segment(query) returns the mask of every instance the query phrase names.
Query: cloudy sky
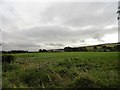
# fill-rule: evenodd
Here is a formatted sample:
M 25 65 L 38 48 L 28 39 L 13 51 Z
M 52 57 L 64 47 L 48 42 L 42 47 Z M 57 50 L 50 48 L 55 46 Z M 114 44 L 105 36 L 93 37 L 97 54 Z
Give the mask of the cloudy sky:
M 71 46 L 76 47 L 90 45 L 105 43 L 111 43 L 118 42 L 118 24 L 116 12 L 118 7 L 118 3 L 116 2 L 47 2 L 49 1 L 43 2 L 33 2 L 35 1 L 29 2 L 25 2 L 25 0 L 21 2 L 17 2 L 13 0 L 13 2 L 10 2 L 6 0 L 0 6 L 2 12 L 0 15 L 1 20 L 2 18 L 2 22 L 0 22 L 1 29 L 0 33 L 0 37 L 2 37 L 2 49 L 5 50 L 23 49 L 27 50 L 31 50 L 48 49 L 59 48 L 63 48 L 66 46 Z

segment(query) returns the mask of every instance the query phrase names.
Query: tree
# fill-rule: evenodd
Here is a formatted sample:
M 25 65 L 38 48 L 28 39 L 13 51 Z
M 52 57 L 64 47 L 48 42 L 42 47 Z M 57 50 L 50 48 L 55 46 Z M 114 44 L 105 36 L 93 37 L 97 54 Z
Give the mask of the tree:
M 94 49 L 97 49 L 97 46 L 94 46 Z
M 120 17 L 120 0 L 118 3 L 118 12 L 117 10 L 118 18 L 117 18 L 119 21 Z
M 39 52 L 47 52 L 47 50 L 45 49 L 39 49 Z
M 106 46 L 102 46 L 103 49 L 106 49 Z
M 39 49 L 39 52 L 42 52 L 42 49 Z

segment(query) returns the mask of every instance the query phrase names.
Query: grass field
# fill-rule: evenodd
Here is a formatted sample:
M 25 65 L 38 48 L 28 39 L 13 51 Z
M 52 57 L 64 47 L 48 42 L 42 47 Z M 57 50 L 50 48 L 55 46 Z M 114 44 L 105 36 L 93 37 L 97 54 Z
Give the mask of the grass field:
M 119 80 L 118 77 L 118 52 L 56 52 L 50 53 L 52 52 L 49 52 L 45 53 L 30 53 L 18 54 L 14 54 L 15 58 L 15 62 L 10 64 L 3 63 L 3 79 L 2 84 L 3 82 L 3 87 L 14 88 L 18 88 L 16 87 L 22 88 L 26 88 L 30 87 L 37 88 L 35 87 L 44 88 L 66 88 L 64 87 L 73 88 L 90 88 L 100 88 L 98 87 L 108 88 L 106 87 L 113 88 L 118 87 Z

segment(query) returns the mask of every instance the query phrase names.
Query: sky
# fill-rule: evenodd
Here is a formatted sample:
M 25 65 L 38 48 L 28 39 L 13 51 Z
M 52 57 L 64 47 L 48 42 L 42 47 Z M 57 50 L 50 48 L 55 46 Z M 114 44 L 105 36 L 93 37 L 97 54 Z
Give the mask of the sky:
M 67 2 L 51 0 L 51 2 L 47 0 L 39 2 L 35 0 L 29 0 L 31 1 L 23 0 L 15 0 L 5 0 L 3 1 L 2 1 L 0 6 L 1 10 L 0 18 L 1 18 L 0 26 L 1 30 L 0 29 L 0 34 L 2 45 L 2 50 L 24 50 L 37 51 L 40 49 L 54 49 L 63 48 L 67 46 L 76 47 L 106 43 L 114 43 L 118 42 L 118 23 L 117 16 L 116 12 L 118 8 L 118 3 L 116 2 L 92 2 L 94 1 L 88 2 L 82 2 L 74 1 L 74 2 L 70 0 L 70 2 L 66 1 Z

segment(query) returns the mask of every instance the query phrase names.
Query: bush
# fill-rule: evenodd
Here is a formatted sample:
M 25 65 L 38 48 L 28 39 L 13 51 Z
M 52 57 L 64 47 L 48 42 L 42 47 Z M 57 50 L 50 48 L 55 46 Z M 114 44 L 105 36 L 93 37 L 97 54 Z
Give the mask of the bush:
M 6 63 L 4 62 L 9 63 L 15 62 L 14 61 L 14 56 L 10 54 L 9 55 L 7 54 L 3 54 L 2 57 L 2 63 Z

